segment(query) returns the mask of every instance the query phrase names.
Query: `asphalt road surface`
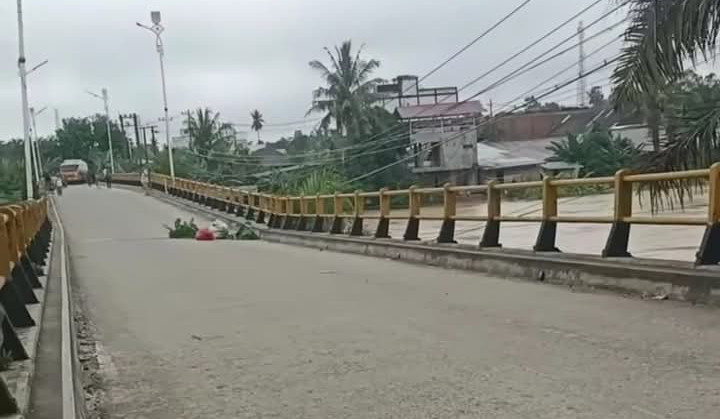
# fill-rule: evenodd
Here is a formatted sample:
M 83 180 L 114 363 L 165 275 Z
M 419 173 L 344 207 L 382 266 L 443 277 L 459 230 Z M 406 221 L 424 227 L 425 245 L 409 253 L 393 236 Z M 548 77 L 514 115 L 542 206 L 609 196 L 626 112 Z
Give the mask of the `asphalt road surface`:
M 167 239 L 162 223 L 170 224 L 182 211 L 133 191 L 70 187 L 58 201 L 71 248 L 75 288 L 86 299 L 87 311 L 98 329 L 109 418 L 545 418 L 718 418 L 720 414 L 720 311 L 664 301 L 643 301 L 614 295 L 577 293 L 565 288 L 377 259 L 260 242 L 199 242 Z

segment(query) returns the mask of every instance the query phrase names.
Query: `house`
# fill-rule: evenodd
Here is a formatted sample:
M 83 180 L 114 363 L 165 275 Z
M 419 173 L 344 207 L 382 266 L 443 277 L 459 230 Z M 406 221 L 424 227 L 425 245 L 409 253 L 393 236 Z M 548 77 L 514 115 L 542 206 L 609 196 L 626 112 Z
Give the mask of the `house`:
M 438 185 L 448 182 L 458 184 L 477 184 L 477 161 L 478 125 L 483 109 L 482 103 L 476 100 L 458 103 L 435 103 L 397 107 L 396 116 L 408 124 L 412 151 L 415 158 L 412 164 L 412 170 L 423 183 Z
M 553 154 L 548 148 L 555 141 L 561 141 L 571 134 L 575 135 L 583 133 L 596 124 L 609 127 L 610 131 L 619 135 L 627 136 L 638 145 L 645 144 L 648 139 L 646 129 L 639 125 L 619 126 L 620 119 L 616 113 L 607 108 L 564 108 L 557 110 L 547 110 L 506 115 L 499 115 L 493 120 L 487 120 L 478 147 L 478 179 L 482 182 L 491 179 L 497 179 L 505 181 L 518 180 L 540 180 L 546 173 L 555 175 L 565 172 L 577 174 L 580 168 L 575 164 L 564 162 L 546 162 Z M 632 133 L 632 138 L 626 134 Z

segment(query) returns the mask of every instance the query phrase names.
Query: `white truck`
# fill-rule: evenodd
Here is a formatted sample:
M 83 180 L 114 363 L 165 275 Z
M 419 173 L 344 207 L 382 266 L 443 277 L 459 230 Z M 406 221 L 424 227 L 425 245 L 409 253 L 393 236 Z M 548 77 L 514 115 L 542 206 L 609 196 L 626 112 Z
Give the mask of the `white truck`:
M 80 159 L 66 159 L 60 165 L 60 174 L 64 183 L 68 184 L 77 183 L 83 183 L 87 182 L 89 169 L 87 163 Z

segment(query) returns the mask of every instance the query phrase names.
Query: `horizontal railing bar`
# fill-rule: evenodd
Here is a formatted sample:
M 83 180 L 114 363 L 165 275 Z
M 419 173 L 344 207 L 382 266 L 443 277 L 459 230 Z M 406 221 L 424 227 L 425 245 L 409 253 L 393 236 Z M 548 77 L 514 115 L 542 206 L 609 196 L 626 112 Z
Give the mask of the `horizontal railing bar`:
M 457 215 L 450 218 L 457 221 L 486 221 L 490 218 L 488 216 L 478 215 L 479 216 L 465 215 Z M 444 217 L 440 217 L 441 220 Z
M 559 187 L 564 186 L 570 186 L 593 185 L 612 185 L 615 181 L 614 177 L 598 177 L 596 178 L 589 178 L 567 179 L 555 179 L 550 181 L 550 185 Z
M 488 186 L 486 185 L 469 185 L 467 186 L 453 186 L 449 188 L 450 191 L 457 192 L 484 192 L 488 190 Z
M 689 226 L 694 225 L 706 225 L 708 222 L 707 218 L 703 217 L 666 217 L 632 216 L 630 217 L 624 217 L 621 221 L 633 224 L 654 225 L 685 225 Z
M 615 219 L 611 216 L 556 216 L 554 217 L 549 217 L 549 220 L 564 223 L 613 223 Z
M 625 176 L 622 180 L 629 182 L 637 182 L 660 181 L 683 180 L 701 178 L 709 176 L 709 169 L 700 169 L 698 170 L 691 170 L 679 172 L 650 173 L 644 174 L 630 174 Z
M 531 182 L 508 183 L 504 183 L 498 184 L 493 186 L 493 189 L 502 190 L 520 189 L 531 188 L 536 188 L 544 186 L 542 181 L 533 181 Z
M 514 216 L 496 216 L 498 217 L 494 217 L 494 220 L 500 221 L 511 222 L 538 222 L 543 221 L 543 218 L 539 216 L 534 217 Z
M 358 194 L 358 196 L 363 197 L 379 197 L 380 193 L 381 192 L 362 192 Z
M 414 190 L 415 193 L 427 195 L 434 194 L 439 194 L 444 192 L 444 188 L 440 187 L 435 187 L 437 188 L 419 188 Z
M 410 191 L 406 189 L 404 190 L 389 190 L 384 192 L 384 195 L 389 196 L 394 196 L 407 195 L 409 192 Z

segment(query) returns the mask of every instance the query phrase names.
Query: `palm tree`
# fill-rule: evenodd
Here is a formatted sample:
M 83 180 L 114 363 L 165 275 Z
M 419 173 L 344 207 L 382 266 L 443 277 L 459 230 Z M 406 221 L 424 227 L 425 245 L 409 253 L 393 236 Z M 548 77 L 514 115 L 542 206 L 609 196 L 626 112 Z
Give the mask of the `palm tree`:
M 230 124 L 221 122 L 219 113 L 214 113 L 208 108 L 198 108 L 192 113 L 188 113 L 185 123 L 185 128 L 184 133 L 189 136 L 190 141 L 189 146 L 190 149 L 204 156 L 214 151 L 222 152 L 228 150 L 229 146 L 224 134 L 225 129 L 231 128 Z
M 325 83 L 313 91 L 313 104 L 306 114 L 319 113 L 325 114 L 321 121 L 321 126 L 326 130 L 334 120 L 337 132 L 342 135 L 346 134 L 349 128 L 361 126 L 367 110 L 375 100 L 373 96 L 375 85 L 383 81 L 378 78 L 371 78 L 372 73 L 380 66 L 380 62 L 374 59 L 368 60 L 361 58 L 362 46 L 353 55 L 352 48 L 352 42 L 348 40 L 332 51 L 328 47 L 324 47 L 330 62 L 329 66 L 318 60 L 314 60 L 309 63 L 310 67 L 319 72 Z
M 629 19 L 630 23 L 625 33 L 625 44 L 612 77 L 614 84 L 612 99 L 616 107 L 641 110 L 648 124 L 654 149 L 644 160 L 642 169 L 658 171 L 705 167 L 717 157 L 719 149 L 720 108 L 709 102 L 692 112 L 685 112 L 680 119 L 675 119 L 672 110 L 665 109 L 666 99 L 663 94 L 684 77 L 686 68 L 694 66 L 700 57 L 715 58 L 720 25 L 720 0 L 629 0 Z M 671 183 L 661 183 L 650 185 L 651 201 L 654 207 L 663 199 L 670 200 L 683 197 L 689 189 L 688 182 Z M 666 138 L 661 138 L 660 129 L 661 122 L 666 125 Z
M 256 109 L 250 113 L 251 119 L 252 117 L 251 129 L 255 131 L 257 135 L 258 143 L 260 143 L 260 131 L 263 127 L 265 122 L 262 114 Z
M 662 109 L 655 93 L 662 89 L 669 83 L 681 78 L 689 62 L 693 64 L 698 56 L 714 56 L 720 27 L 720 0 L 630 0 L 629 19 L 630 23 L 625 33 L 625 44 L 612 78 L 614 82 L 613 97 L 616 106 L 627 104 L 643 104 L 650 121 L 654 146 L 658 152 L 660 139 L 658 126 Z

